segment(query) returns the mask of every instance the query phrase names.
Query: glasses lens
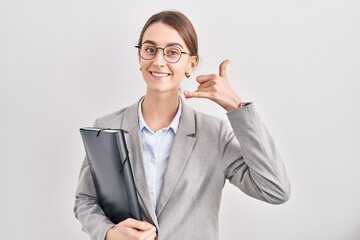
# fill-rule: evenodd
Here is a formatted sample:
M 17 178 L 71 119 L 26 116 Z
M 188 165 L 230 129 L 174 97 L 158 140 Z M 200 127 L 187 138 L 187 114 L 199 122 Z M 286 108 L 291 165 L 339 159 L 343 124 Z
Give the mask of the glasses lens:
M 178 62 L 180 58 L 182 53 L 181 54 L 181 49 L 175 46 L 169 46 L 165 48 L 164 49 L 164 57 L 166 61 L 173 63 Z
M 143 44 L 142 44 L 140 52 L 140 56 L 145 59 L 148 60 L 153 59 L 155 57 L 157 50 L 157 49 L 154 45 L 147 43 Z

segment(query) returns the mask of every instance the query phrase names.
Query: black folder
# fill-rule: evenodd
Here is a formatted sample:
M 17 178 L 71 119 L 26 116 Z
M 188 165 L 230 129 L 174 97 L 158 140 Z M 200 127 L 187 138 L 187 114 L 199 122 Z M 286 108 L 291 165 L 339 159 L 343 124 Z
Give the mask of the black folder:
M 83 141 L 89 163 L 90 170 L 92 175 L 99 203 L 108 218 L 115 224 L 128 218 L 133 218 L 142 221 L 142 217 L 131 167 L 123 131 L 119 129 L 80 128 L 80 131 Z

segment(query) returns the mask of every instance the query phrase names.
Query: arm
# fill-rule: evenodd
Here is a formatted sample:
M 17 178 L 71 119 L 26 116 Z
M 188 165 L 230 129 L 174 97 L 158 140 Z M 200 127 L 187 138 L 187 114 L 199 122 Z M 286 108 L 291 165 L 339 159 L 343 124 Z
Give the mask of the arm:
M 139 221 L 130 218 L 123 221 L 116 225 L 109 220 L 104 213 L 98 202 L 94 185 L 93 180 L 91 175 L 87 158 L 85 157 L 83 164 L 81 168 L 78 186 L 76 192 L 76 197 L 74 211 L 76 217 L 81 223 L 85 232 L 89 235 L 91 239 L 102 240 L 118 240 L 123 239 L 129 240 L 133 239 L 152 240 L 156 238 L 156 228 L 152 225 L 144 221 Z
M 80 174 L 75 196 L 76 197 L 74 209 L 75 216 L 81 223 L 84 231 L 94 240 L 115 240 L 122 239 L 120 240 L 142 239 L 153 240 L 156 235 L 156 228 L 152 225 L 144 221 L 139 221 L 129 218 L 117 224 L 115 224 L 109 220 L 99 204 L 96 191 L 90 169 L 88 158 L 85 156 L 80 172 Z M 94 125 L 96 127 L 100 127 L 97 120 Z
M 252 103 L 242 108 L 242 100 L 231 87 L 227 78 L 226 69 L 229 60 L 224 60 L 219 67 L 219 75 L 215 74 L 201 75 L 196 78 L 199 85 L 197 90 L 193 92 L 185 91 L 185 98 L 206 98 L 211 100 L 223 107 L 226 111 L 232 127 L 232 129 L 223 122 L 220 132 L 220 149 L 222 165 L 225 176 L 232 183 L 249 195 L 255 198 L 271 203 L 278 204 L 287 201 L 290 195 L 290 183 L 283 163 L 272 139 L 264 124 L 261 121 Z
M 78 184 L 76 191 L 75 197 L 76 197 L 74 209 L 75 216 L 81 223 L 84 231 L 89 235 L 91 239 L 104 240 L 107 232 L 114 225 L 105 215 L 102 209 L 98 203 L 96 193 L 87 158 L 85 156 L 81 169 Z
M 274 204 L 280 204 L 286 202 L 290 196 L 290 184 L 284 164 L 276 148 L 273 140 L 265 126 L 261 121 L 253 104 L 248 105 L 248 106 L 232 111 L 227 114 L 231 124 L 232 130 L 228 125 L 224 123 L 221 130 L 220 151 L 223 153 L 222 158 L 222 165 L 225 176 L 230 182 L 238 187 L 247 194 L 255 198 Z

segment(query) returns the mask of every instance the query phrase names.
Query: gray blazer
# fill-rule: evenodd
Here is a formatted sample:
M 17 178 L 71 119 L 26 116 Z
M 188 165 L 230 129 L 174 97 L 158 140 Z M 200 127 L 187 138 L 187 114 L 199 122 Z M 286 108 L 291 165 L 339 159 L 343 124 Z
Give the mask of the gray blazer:
M 252 104 L 226 114 L 231 125 L 227 121 L 195 111 L 184 103 L 179 125 L 169 159 L 168 165 L 165 173 L 163 188 L 155 210 L 152 206 L 143 163 L 138 123 L 138 103 L 96 120 L 95 126 L 101 128 L 119 128 L 124 130 L 143 216 L 145 220 L 155 225 L 158 231 L 157 240 L 168 240 L 199 239 L 214 240 L 218 239 L 218 216 L 222 190 L 226 179 L 250 196 L 263 201 L 274 204 L 280 204 L 288 200 L 290 193 L 290 183 L 282 161 L 272 139 Z M 82 224 L 84 231 L 88 233 L 91 239 L 98 240 L 103 240 L 108 229 L 114 225 L 104 214 L 97 201 L 96 195 L 86 156 L 81 169 L 76 195 L 74 211 L 76 216 Z

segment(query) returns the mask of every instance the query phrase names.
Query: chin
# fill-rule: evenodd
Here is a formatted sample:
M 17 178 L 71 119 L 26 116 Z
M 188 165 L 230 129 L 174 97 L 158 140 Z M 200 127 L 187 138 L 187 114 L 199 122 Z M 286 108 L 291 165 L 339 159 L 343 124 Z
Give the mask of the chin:
M 173 87 L 175 86 L 163 86 L 165 85 L 160 86 L 155 84 L 150 84 L 152 85 L 148 85 L 148 91 L 159 93 L 169 93 L 173 92 L 177 94 L 178 94 L 179 86 Z

